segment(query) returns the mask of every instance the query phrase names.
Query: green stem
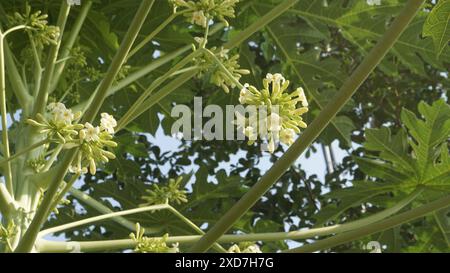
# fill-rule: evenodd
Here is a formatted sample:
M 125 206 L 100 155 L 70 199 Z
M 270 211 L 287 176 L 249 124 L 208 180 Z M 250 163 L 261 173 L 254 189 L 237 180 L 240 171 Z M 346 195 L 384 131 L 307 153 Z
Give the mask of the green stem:
M 45 165 L 41 171 L 41 172 L 45 172 L 49 170 L 55 161 L 62 150 L 63 146 L 64 146 L 63 144 L 59 144 L 53 151 L 50 157 L 47 161 Z
M 53 210 L 57 207 L 59 203 L 64 197 L 80 176 L 81 174 L 79 173 L 75 173 L 77 174 L 73 174 L 69 181 L 68 181 L 64 187 L 55 198 L 52 205 L 51 205 L 50 209 Z
M 129 75 L 125 78 L 118 82 L 116 85 L 112 86 L 108 92 L 107 96 L 112 96 L 117 92 L 143 77 L 165 64 L 171 61 L 184 53 L 192 47 L 187 46 L 174 51 L 163 56 L 151 62 L 137 71 Z M 78 111 L 83 111 L 88 103 L 86 100 L 73 107 L 73 110 Z
M 134 82 L 147 75 L 158 68 L 167 63 L 171 61 L 192 49 L 192 45 L 187 45 L 180 48 L 170 53 L 166 54 L 155 60 L 151 62 L 137 71 L 129 75 L 124 79 L 120 81 L 114 86 L 112 86 L 108 92 L 107 96 L 110 96 L 121 90 Z M 80 111 L 84 111 L 89 101 L 84 101 L 74 107 L 73 106 L 73 110 Z M 215 34 L 224 27 L 223 23 L 219 23 L 210 31 L 210 35 Z
M 85 219 L 58 226 L 44 230 L 39 233 L 39 237 L 43 237 L 46 235 L 59 232 L 70 229 L 80 226 L 89 224 L 116 217 L 146 212 L 151 211 L 155 211 L 159 210 L 168 209 L 168 204 L 162 204 L 160 205 L 155 205 L 138 208 L 122 211 L 114 212 Z
M 8 191 L 3 183 L 0 183 L 0 211 L 3 216 L 9 216 L 12 207 L 13 209 L 15 202 L 11 195 Z
M 107 92 L 111 86 L 124 61 L 154 2 L 154 0 L 143 0 L 141 4 L 112 62 L 104 79 L 95 93 L 86 113 L 83 118 L 85 122 L 92 122 L 97 114 L 105 99 Z M 78 149 L 76 148 L 67 152 L 63 158 L 60 165 L 56 171 L 54 176 L 50 182 L 50 185 L 42 202 L 36 213 L 30 225 L 16 249 L 15 252 L 28 252 L 32 249 L 37 237 L 39 231 L 43 223 L 47 220 L 53 200 L 58 191 L 60 183 L 62 182 L 70 165 L 74 159 Z
M 40 89 L 42 76 L 41 75 L 43 70 L 41 64 L 39 55 L 37 49 L 36 45 L 32 36 L 29 32 L 28 35 L 33 53 L 34 63 L 35 63 L 34 68 L 35 85 L 34 88 L 33 92 L 33 96 L 37 96 L 36 95 Z
M 170 211 L 176 216 L 189 226 L 194 230 L 201 235 L 205 234 L 203 230 L 201 229 L 194 223 L 186 217 L 173 207 L 169 205 L 168 210 Z M 213 246 L 213 248 L 222 253 L 227 253 L 227 252 L 220 244 L 216 243 Z
M 200 241 L 191 248 L 191 252 L 202 252 L 207 251 L 210 247 L 219 237 L 230 229 L 236 221 L 242 217 L 270 188 L 281 176 L 313 142 L 358 89 L 359 87 L 387 53 L 406 28 L 420 8 L 424 0 L 410 0 L 377 44 L 370 52 L 359 66 L 345 82 L 336 95 L 325 107 L 317 117 L 297 140 L 286 152 L 242 198 L 212 227 Z
M 255 33 L 263 28 L 281 15 L 287 11 L 300 0 L 285 0 L 277 6 L 256 21 L 251 25 L 231 38 L 223 47 L 230 49 L 240 44 L 246 40 Z
M 179 15 L 184 12 L 180 12 L 178 13 L 174 13 L 171 15 L 154 30 L 139 43 L 136 47 L 131 50 L 127 57 L 127 59 L 129 59 L 133 56 L 149 42 L 158 34 L 169 24 Z
M 3 33 L 3 37 L 5 37 L 9 34 L 15 31 L 24 29 L 28 28 L 30 28 L 24 25 L 19 25 L 14 27 L 13 27 L 7 30 Z
M 155 0 L 147 0 L 142 2 L 136 15 L 125 37 L 120 49 L 117 53 L 112 62 L 105 77 L 98 88 L 93 97 L 83 118 L 83 122 L 92 122 L 97 114 L 107 95 L 108 91 L 111 87 L 121 67 L 125 61 L 128 54 L 147 16 Z
M 167 80 L 173 74 L 193 60 L 196 56 L 201 53 L 198 51 L 194 51 L 179 62 L 174 66 L 167 72 L 162 76 L 157 78 L 141 95 L 135 102 L 122 117 L 118 123 L 117 130 L 124 128 L 123 122 L 128 123 L 130 122 L 126 122 L 131 119 L 139 108 L 154 90 Z
M 1 114 L 2 134 L 3 154 L 6 159 L 10 158 L 10 154 L 8 132 L 7 116 L 6 101 L 6 84 L 5 73 L 4 38 L 4 34 L 0 32 L 0 104 Z M 14 193 L 12 177 L 12 172 L 10 160 L 6 162 L 4 177 L 5 175 L 6 186 L 11 195 Z
M 114 212 L 111 209 L 101 203 L 83 192 L 76 189 L 72 187 L 69 191 L 71 195 L 72 195 L 81 202 L 93 208 L 99 212 L 103 214 L 109 214 Z M 134 223 L 122 217 L 115 217 L 111 219 L 131 231 L 135 231 L 136 227 Z M 145 235 L 153 234 L 161 231 L 162 229 L 159 227 L 145 227 Z
M 197 74 L 197 70 L 193 70 L 179 76 L 168 84 L 163 87 L 160 91 L 154 94 L 144 101 L 140 105 L 134 112 L 125 119 L 123 117 L 119 122 L 117 127 L 117 131 L 119 131 L 126 127 L 127 125 L 142 114 L 160 101 L 172 92 L 191 79 L 195 75 Z
M 2 166 L 9 162 L 13 161 L 13 160 L 22 155 L 43 145 L 49 142 L 48 140 L 43 140 L 41 141 L 36 143 L 28 147 L 17 152 L 13 155 L 0 161 L 0 166 Z
M 57 22 L 60 34 L 56 44 L 51 46 L 48 56 L 43 79 L 38 93 L 37 93 L 33 116 L 39 113 L 43 113 L 46 105 L 54 73 L 55 64 L 58 57 L 58 53 L 60 48 L 65 27 L 70 10 L 70 6 L 66 0 L 62 0 L 62 6 L 61 6 Z
M 86 19 L 92 5 L 92 1 L 87 1 L 82 7 L 80 12 L 74 24 L 67 40 L 63 46 L 61 50 L 60 59 L 67 60 L 71 50 L 76 41 L 79 36 L 80 31 Z M 65 61 L 61 61 L 63 62 L 58 62 L 55 66 L 54 72 L 53 74 L 51 87 L 49 91 L 51 93 L 55 90 L 59 80 L 64 70 L 65 65 Z
M 258 20 L 250 26 L 231 39 L 225 46 L 227 48 L 232 48 L 238 45 L 247 39 L 252 35 L 274 20 L 299 1 L 297 0 L 287 0 L 282 3 L 263 16 Z M 151 107 L 159 101 L 153 101 L 153 99 L 157 99 L 160 97 L 164 97 L 174 90 L 169 91 L 168 85 L 164 88 L 164 92 L 161 91 L 147 99 L 145 103 L 142 104 L 136 113 L 134 113 L 133 117 L 127 117 L 126 120 L 122 119 L 119 123 L 118 130 L 122 129 L 134 119 L 140 115 Z M 220 25 L 213 29 L 208 33 L 211 35 L 215 33 L 224 26 L 220 24 Z M 188 50 L 188 45 L 181 50 Z M 186 82 L 191 78 L 187 78 L 182 80 Z M 193 72 L 191 79 L 195 74 Z
M 5 63 L 8 70 L 8 78 L 13 91 L 16 96 L 19 103 L 22 107 L 25 115 L 26 116 L 30 110 L 28 109 L 31 105 L 33 98 L 28 92 L 27 88 L 22 79 L 13 58 L 13 54 L 10 49 L 7 43 L 4 45 L 5 53 L 4 51 L 5 57 Z
M 296 3 L 299 1 L 297 0 L 287 0 L 282 3 L 263 16 L 250 26 L 235 36 L 227 43 L 226 43 L 225 47 L 230 49 L 237 46 L 242 42 L 249 38 L 254 33 L 262 29 L 266 25 L 273 21 Z M 122 121 L 119 127 L 119 130 L 124 128 L 128 123 L 141 114 L 157 103 L 152 101 L 151 99 L 157 99 L 160 95 L 164 97 L 174 90 L 168 91 L 167 85 L 164 92 L 160 92 L 151 97 L 146 101 L 146 105 L 141 105 L 137 113 L 133 114 L 134 118 L 127 118 L 127 120 L 122 120 Z M 209 31 L 209 36 L 215 33 L 224 27 L 224 24 L 220 24 Z M 182 48 L 181 47 L 180 51 L 186 51 L 191 47 L 186 46 Z M 128 84 L 137 79 L 134 79 L 126 84 Z M 190 79 L 184 79 L 184 82 L 186 82 Z M 191 79 L 194 75 L 196 74 L 192 74 Z
M 252 241 L 271 241 L 292 240 L 305 239 L 314 237 L 340 233 L 366 226 L 372 224 L 393 214 L 399 211 L 420 195 L 423 189 L 418 189 L 393 207 L 363 219 L 340 225 L 336 225 L 328 227 L 288 232 L 282 232 L 260 233 L 253 234 L 223 235 L 216 242 L 225 243 Z M 131 248 L 135 246 L 135 242 L 131 240 L 115 240 L 113 241 L 83 242 L 78 242 L 81 246 L 81 250 L 88 251 L 111 250 Z M 180 243 L 191 244 L 197 242 L 202 236 L 175 236 L 169 237 L 167 243 Z M 68 249 L 63 245 L 46 241 L 38 248 L 40 252 L 54 251 L 59 252 Z M 171 206 L 167 208 L 178 217 L 198 232 L 203 234 L 202 230 Z M 48 247 L 52 247 L 51 251 Z
M 299 253 L 315 252 L 323 249 L 327 249 L 371 235 L 380 232 L 387 230 L 427 215 L 435 211 L 446 208 L 450 206 L 450 194 L 444 197 L 419 207 L 379 222 L 368 225 L 361 228 L 344 233 L 303 246 L 286 251 L 284 252 Z

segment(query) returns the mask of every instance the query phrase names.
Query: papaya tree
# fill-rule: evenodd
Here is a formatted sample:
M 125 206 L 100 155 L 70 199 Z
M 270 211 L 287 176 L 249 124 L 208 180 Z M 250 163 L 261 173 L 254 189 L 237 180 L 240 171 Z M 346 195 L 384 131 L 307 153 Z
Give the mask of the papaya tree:
M 141 1 L 71 0 L 30 1 L 5 0 L 0 3 L 0 112 L 2 130 L 0 168 L 0 251 L 5 252 L 208 252 L 366 252 L 370 250 L 393 252 L 448 252 L 450 248 L 450 163 L 449 144 L 450 130 L 449 81 L 450 1 L 400 0 L 363 1 L 311 0 L 145 0 Z M 323 152 L 325 175 L 312 171 L 308 162 L 319 150 Z

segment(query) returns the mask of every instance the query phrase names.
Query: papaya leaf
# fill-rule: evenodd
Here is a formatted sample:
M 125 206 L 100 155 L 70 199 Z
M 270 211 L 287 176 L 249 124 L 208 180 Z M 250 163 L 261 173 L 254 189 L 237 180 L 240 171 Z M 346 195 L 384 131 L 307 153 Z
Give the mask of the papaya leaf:
M 308 22 L 314 29 L 321 30 L 327 26 L 338 28 L 346 39 L 357 47 L 362 54 L 366 55 L 373 46 L 374 42 L 379 40 L 387 28 L 391 21 L 393 16 L 396 16 L 406 4 L 406 0 L 382 0 L 380 5 L 367 5 L 366 1 L 356 0 L 344 1 L 332 1 L 312 0 L 310 1 L 299 1 L 296 6 L 287 13 L 297 15 Z M 398 74 L 396 68 L 399 62 L 416 74 L 426 75 L 423 63 L 425 62 L 437 68 L 445 69 L 442 61 L 450 59 L 450 49 L 444 48 L 440 54 L 442 59 L 438 59 L 433 48 L 433 40 L 430 38 L 424 39 L 421 36 L 423 24 L 427 18 L 428 13 L 424 11 L 420 11 L 393 47 L 390 52 L 391 57 L 386 58 L 382 62 L 380 67 L 382 71 L 391 75 Z M 262 3 L 258 6 L 268 6 L 268 4 Z
M 432 37 L 437 57 L 440 56 L 448 45 L 450 38 L 450 0 L 440 0 L 437 4 L 432 10 L 428 16 L 424 24 L 423 29 L 423 35 L 426 37 Z

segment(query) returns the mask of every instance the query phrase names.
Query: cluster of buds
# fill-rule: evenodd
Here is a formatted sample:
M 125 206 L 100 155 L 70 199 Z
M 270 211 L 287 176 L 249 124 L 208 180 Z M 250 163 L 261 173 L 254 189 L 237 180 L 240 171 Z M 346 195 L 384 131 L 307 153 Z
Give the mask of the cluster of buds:
M 194 1 L 180 0 L 168 0 L 174 6 L 174 12 L 178 12 L 178 9 L 182 9 L 184 16 L 192 23 L 206 28 L 210 20 L 217 19 L 222 22 L 227 26 L 229 25 L 225 17 L 231 18 L 235 18 L 235 5 L 241 0 L 198 0 Z
M 144 236 L 145 229 L 141 227 L 139 223 L 136 223 L 136 233 L 130 233 L 130 237 L 136 244 L 134 252 L 139 253 L 175 253 L 179 252 L 178 244 L 173 244 L 172 247 L 167 246 L 166 242 L 169 236 L 166 234 L 161 238 L 151 238 Z
M 16 233 L 16 227 L 12 221 L 10 221 L 7 227 L 4 227 L 4 226 L 0 224 L 0 243 L 4 244 L 8 244 L 8 240 L 13 237 Z
M 262 252 L 259 247 L 259 246 L 253 243 L 248 243 L 244 242 L 237 245 L 235 244 L 230 247 L 227 252 L 230 253 L 262 253 Z
M 152 184 L 153 188 L 145 191 L 149 194 L 146 196 L 144 196 L 141 198 L 147 202 L 144 205 L 150 205 L 159 204 L 170 203 L 174 202 L 178 204 L 184 203 L 188 201 L 186 196 L 187 192 L 180 188 L 182 180 L 182 177 L 180 177 L 176 180 L 174 179 L 170 179 L 167 185 L 161 187 L 156 184 Z
M 236 86 L 235 82 L 238 82 L 242 76 L 250 73 L 250 71 L 246 69 L 241 69 L 239 63 L 239 54 L 235 54 L 230 56 L 229 50 L 224 48 L 218 48 L 214 47 L 210 50 L 217 58 L 228 71 L 229 73 L 235 80 L 231 79 L 229 75 L 222 69 L 214 58 L 208 54 L 204 54 L 199 58 L 195 58 L 194 61 L 196 65 L 199 69 L 198 77 L 201 78 L 205 76 L 209 76 L 210 82 L 215 85 L 222 88 L 226 93 L 229 93 L 230 89 L 235 88 Z M 202 41 L 197 39 L 200 44 Z
M 110 115 L 106 113 L 102 113 L 100 126 L 94 126 L 88 122 L 84 123 L 84 128 L 79 131 L 79 144 L 81 146 L 74 164 L 69 170 L 74 173 L 80 173 L 82 174 L 87 172 L 87 168 L 84 166 L 89 166 L 89 171 L 93 176 L 96 172 L 96 162 L 108 163 L 110 159 L 115 159 L 115 155 L 111 152 L 104 149 L 107 147 L 116 147 L 117 143 L 112 140 L 114 132 L 114 129 L 117 125 L 116 120 Z
M 60 34 L 59 28 L 55 26 L 48 25 L 48 20 L 47 22 L 48 15 L 41 12 L 42 11 L 31 12 L 31 8 L 27 3 L 25 10 L 23 14 L 16 12 L 12 16 L 8 16 L 8 20 L 12 26 L 18 25 L 22 25 L 27 26 L 27 30 L 35 40 L 38 45 L 43 45 L 56 44 L 58 38 Z
M 30 119 L 26 120 L 29 124 L 38 128 L 40 133 L 46 135 L 47 141 L 63 145 L 63 148 L 68 149 L 79 147 L 80 149 L 74 163 L 69 170 L 74 173 L 86 174 L 89 166 L 89 171 L 93 176 L 96 172 L 96 166 L 98 162 L 106 163 L 111 159 L 115 159 L 115 155 L 111 152 L 106 150 L 107 147 L 116 147 L 117 143 L 112 140 L 114 132 L 115 133 L 114 129 L 117 125 L 116 120 L 110 115 L 106 113 L 101 114 L 100 126 L 94 126 L 87 121 L 84 125 L 77 122 L 81 115 L 81 112 L 73 113 L 71 109 L 67 109 L 63 103 L 52 103 L 47 106 L 48 111 L 45 115 L 37 114 L 36 120 Z
M 29 124 L 39 128 L 39 133 L 46 134 L 48 141 L 63 144 L 70 143 L 76 141 L 76 136 L 78 135 L 78 131 L 84 127 L 83 125 L 76 123 L 76 119 L 77 121 L 81 115 L 81 112 L 73 113 L 71 109 L 67 109 L 63 103 L 50 103 L 47 107 L 48 112 L 44 115 L 38 113 L 36 116 L 36 120 L 30 119 L 26 120 Z
M 275 144 L 278 140 L 287 145 L 291 145 L 295 140 L 296 134 L 300 133 L 300 128 L 306 128 L 307 124 L 302 120 L 302 115 L 308 112 L 308 104 L 303 88 L 298 88 L 293 92 L 290 93 L 286 92 L 290 83 L 280 74 L 271 74 L 269 73 L 263 81 L 263 89 L 259 90 L 255 87 L 246 83 L 240 93 L 239 102 L 243 104 L 251 105 L 259 107 L 264 106 L 265 112 L 261 112 L 255 113 L 256 117 L 250 117 L 244 122 L 243 131 L 244 135 L 249 138 L 249 145 L 253 144 L 257 138 L 258 133 L 266 132 L 268 140 L 268 151 L 273 153 L 275 149 Z M 264 124 L 264 128 L 257 128 L 263 126 Z M 251 122 L 252 120 L 257 122 Z

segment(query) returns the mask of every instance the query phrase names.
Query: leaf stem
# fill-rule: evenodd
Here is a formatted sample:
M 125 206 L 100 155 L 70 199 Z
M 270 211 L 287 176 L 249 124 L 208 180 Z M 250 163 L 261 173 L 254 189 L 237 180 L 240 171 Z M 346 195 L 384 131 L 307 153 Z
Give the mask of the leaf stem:
M 393 207 L 368 217 L 345 224 L 313 229 L 288 232 L 275 232 L 267 233 L 222 235 L 216 242 L 225 243 L 251 241 L 269 241 L 292 240 L 304 239 L 332 234 L 338 234 L 374 223 L 391 215 L 399 211 L 407 205 L 411 203 L 416 197 L 422 193 L 423 189 L 419 188 L 412 193 Z M 85 242 L 75 242 L 81 245 L 81 250 L 89 251 L 112 250 L 130 248 L 134 247 L 135 242 L 131 240 L 113 240 L 111 241 Z M 191 244 L 197 242 L 202 236 L 191 235 L 193 236 L 170 236 L 167 243 L 182 243 Z M 53 246 L 51 252 L 55 251 L 58 252 L 67 249 L 66 247 L 57 243 L 45 241 L 43 244 L 39 244 L 40 248 L 39 250 L 44 252 L 51 251 L 46 247 Z M 205 234 L 197 226 L 171 206 L 167 208 L 178 217 L 201 234 Z
M 116 217 L 146 212 L 149 211 L 154 211 L 168 209 L 169 206 L 166 204 L 162 204 L 158 205 L 155 205 L 138 208 L 110 213 L 89 218 L 81 220 L 58 226 L 44 230 L 39 233 L 39 238 L 49 234 L 55 233 L 74 228 L 80 226 L 89 224 Z
M 5 67 L 4 42 L 4 34 L 0 31 L 0 109 L 2 129 L 2 134 L 3 154 L 6 159 L 10 158 L 10 154 L 8 132 L 7 116 L 6 101 L 6 90 Z M 12 172 L 10 160 L 6 162 L 4 177 L 5 175 L 6 186 L 10 194 L 14 197 L 13 193 L 14 193 L 12 177 Z
M 57 207 L 59 203 L 64 197 L 80 176 L 82 174 L 78 173 L 74 173 L 76 174 L 73 174 L 69 181 L 64 186 L 64 187 L 55 198 L 52 205 L 51 205 L 50 209 L 53 210 Z
M 427 215 L 433 212 L 450 206 L 450 194 L 437 200 L 392 217 L 379 222 L 370 224 L 355 230 L 350 231 L 303 246 L 286 251 L 284 252 L 297 253 L 302 253 L 313 252 L 334 247 L 369 235 L 387 230 L 405 223 L 410 222 L 416 219 Z
M 8 78 L 13 91 L 16 96 L 19 103 L 22 106 L 24 115 L 28 115 L 29 109 L 32 103 L 33 99 L 31 95 L 28 92 L 27 88 L 22 79 L 19 73 L 16 65 L 13 58 L 13 54 L 10 49 L 7 43 L 4 44 L 5 64 L 8 71 Z
M 28 147 L 17 152 L 13 155 L 0 161 L 0 166 L 2 166 L 9 162 L 13 161 L 16 158 L 24 154 L 41 146 L 49 142 L 47 139 L 46 139 L 39 142 L 33 144 Z
M 120 119 L 117 127 L 117 131 L 119 131 L 126 127 L 127 125 L 142 114 L 160 101 L 172 92 L 191 79 L 195 75 L 196 75 L 198 70 L 191 70 L 179 76 L 175 79 L 166 85 L 159 91 L 151 96 L 140 104 L 140 106 L 131 114 L 125 119 L 124 118 Z
M 54 73 L 55 64 L 57 60 L 58 54 L 60 48 L 65 27 L 70 10 L 70 6 L 66 0 L 62 0 L 62 4 L 60 10 L 57 22 L 60 34 L 56 43 L 56 44 L 51 46 L 47 59 L 44 74 L 40 88 L 36 96 L 36 98 L 33 115 L 34 116 L 39 113 L 43 113 L 46 105 Z
M 169 204 L 168 210 L 171 212 L 189 226 L 194 230 L 201 235 L 205 234 L 203 230 L 201 229 L 194 223 L 186 217 L 173 207 L 170 205 Z M 226 251 L 220 244 L 216 243 L 213 246 L 213 248 L 222 253 L 227 253 L 227 249 Z
M 176 72 L 183 67 L 193 60 L 196 56 L 200 54 L 200 51 L 195 51 L 190 54 L 184 58 L 170 69 L 170 70 L 160 77 L 157 78 L 141 95 L 121 118 L 118 123 L 117 130 L 123 129 L 123 123 L 130 119 L 143 103 L 149 96 L 153 91 L 163 83 Z
M 287 11 L 300 0 L 285 0 L 256 21 L 251 25 L 231 38 L 223 47 L 230 49 L 242 43 L 252 35 L 260 30 Z
M 325 107 L 317 117 L 297 140 L 286 152 L 242 198 L 210 229 L 202 239 L 189 250 L 192 252 L 206 252 L 218 238 L 232 227 L 234 223 L 244 215 L 270 188 L 319 135 L 357 90 L 359 87 L 387 53 L 406 28 L 420 8 L 425 0 L 409 0 L 405 7 L 392 24 L 377 44 L 370 52 L 359 66 L 345 82 L 336 95 Z
M 3 33 L 3 37 L 5 37 L 9 34 L 15 31 L 28 28 L 30 28 L 25 25 L 20 25 L 13 27 L 7 30 Z
M 87 1 L 82 7 L 80 12 L 72 28 L 68 38 L 61 50 L 60 59 L 64 60 L 64 61 L 56 63 L 52 79 L 52 83 L 49 91 L 51 94 L 56 87 L 65 67 L 65 60 L 67 60 L 71 50 L 76 40 L 79 36 L 80 31 L 85 21 L 90 10 L 92 5 L 92 1 Z
M 15 202 L 11 195 L 3 183 L 0 183 L 0 211 L 2 215 L 8 217 L 11 212 L 11 208 L 14 207 L 15 203 Z
M 70 194 L 83 203 L 93 208 L 103 214 L 108 214 L 114 212 L 109 208 L 85 193 L 72 187 L 73 188 L 69 189 Z M 117 216 L 111 219 L 131 231 L 134 231 L 136 228 L 134 223 L 124 218 L 124 217 Z M 163 229 L 159 227 L 144 227 L 146 235 L 155 233 L 159 232 Z
M 51 167 L 57 158 L 61 151 L 64 145 L 62 144 L 58 144 L 58 145 L 53 151 L 50 157 L 47 161 L 45 165 L 41 171 L 44 172 L 48 171 Z
M 147 36 L 135 47 L 131 50 L 127 57 L 127 59 L 129 59 L 133 56 L 149 42 L 158 34 L 169 24 L 179 15 L 180 15 L 186 11 L 181 11 L 183 12 L 179 12 L 173 13 L 154 30 Z

